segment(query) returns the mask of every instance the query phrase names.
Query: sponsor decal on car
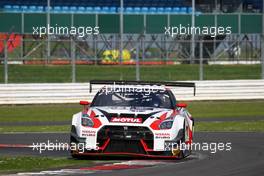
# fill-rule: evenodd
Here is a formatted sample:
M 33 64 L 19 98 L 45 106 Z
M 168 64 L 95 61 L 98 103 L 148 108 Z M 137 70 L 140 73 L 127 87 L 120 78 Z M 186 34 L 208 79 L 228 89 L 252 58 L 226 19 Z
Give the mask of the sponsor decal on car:
M 170 139 L 170 133 L 155 133 L 155 139 Z
M 91 136 L 95 136 L 96 134 L 96 132 L 91 130 L 82 130 L 82 135 L 83 137 L 87 136 L 85 137 Z
M 119 123 L 142 123 L 142 118 L 133 118 L 119 117 L 112 117 L 110 121 L 112 122 Z

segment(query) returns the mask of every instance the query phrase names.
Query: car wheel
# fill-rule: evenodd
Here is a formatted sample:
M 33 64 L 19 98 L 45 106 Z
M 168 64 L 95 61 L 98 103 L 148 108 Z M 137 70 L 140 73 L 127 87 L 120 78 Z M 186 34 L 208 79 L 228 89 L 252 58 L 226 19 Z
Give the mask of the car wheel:
M 76 140 L 72 135 L 70 138 L 70 148 L 71 146 L 70 151 L 70 153 L 72 157 L 73 158 L 78 159 L 82 158 L 75 152 L 77 151 L 71 150 L 74 148 L 73 145 L 73 143 L 76 147 L 78 144 Z
M 179 139 L 178 143 L 178 146 L 181 146 L 181 144 L 185 143 L 185 122 L 184 120 L 183 128 L 179 131 L 178 136 L 178 141 Z M 177 153 L 178 160 L 179 159 L 183 159 L 185 157 L 183 149 L 182 151 L 181 148 L 180 149 Z

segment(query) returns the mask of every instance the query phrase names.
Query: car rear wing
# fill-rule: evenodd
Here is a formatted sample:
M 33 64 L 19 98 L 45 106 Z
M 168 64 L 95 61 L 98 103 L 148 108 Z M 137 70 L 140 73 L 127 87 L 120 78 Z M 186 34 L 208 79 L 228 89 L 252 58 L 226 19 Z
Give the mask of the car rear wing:
M 90 83 L 90 94 L 92 91 L 92 85 L 127 85 L 148 85 L 153 86 L 155 85 L 160 86 L 165 85 L 163 86 L 178 87 L 193 87 L 194 89 L 194 97 L 196 94 L 196 88 L 195 83 L 191 82 L 181 82 L 163 81 L 136 81 L 118 80 L 91 80 Z

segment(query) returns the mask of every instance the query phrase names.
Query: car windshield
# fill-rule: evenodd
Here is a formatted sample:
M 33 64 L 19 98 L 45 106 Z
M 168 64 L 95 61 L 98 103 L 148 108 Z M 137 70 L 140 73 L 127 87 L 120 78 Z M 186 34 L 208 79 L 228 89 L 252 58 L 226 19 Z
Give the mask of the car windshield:
M 145 107 L 164 108 L 171 109 L 172 107 L 172 102 L 169 94 L 168 91 L 160 90 L 162 91 L 150 92 L 112 92 L 108 93 L 104 92 L 98 92 L 91 106 L 114 106 Z

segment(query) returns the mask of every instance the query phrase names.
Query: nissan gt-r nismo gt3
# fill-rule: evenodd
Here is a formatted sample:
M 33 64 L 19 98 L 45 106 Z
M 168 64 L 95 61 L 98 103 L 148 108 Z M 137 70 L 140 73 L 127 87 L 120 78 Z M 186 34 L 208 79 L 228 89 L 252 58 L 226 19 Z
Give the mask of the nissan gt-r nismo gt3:
M 82 101 L 79 103 L 84 107 L 82 111 L 73 115 L 70 143 L 71 143 L 71 153 L 73 157 L 77 157 L 87 155 L 130 155 L 146 157 L 181 158 L 190 155 L 191 151 L 188 147 L 182 148 L 182 144 L 188 145 L 192 143 L 193 137 L 193 130 L 194 122 L 192 117 L 186 108 L 187 105 L 183 103 L 177 103 L 176 99 L 172 92 L 168 87 L 170 86 L 191 87 L 195 87 L 194 83 L 178 82 L 153 82 L 131 81 L 90 81 L 90 90 L 93 84 L 100 84 L 104 85 L 96 94 L 92 102 Z

